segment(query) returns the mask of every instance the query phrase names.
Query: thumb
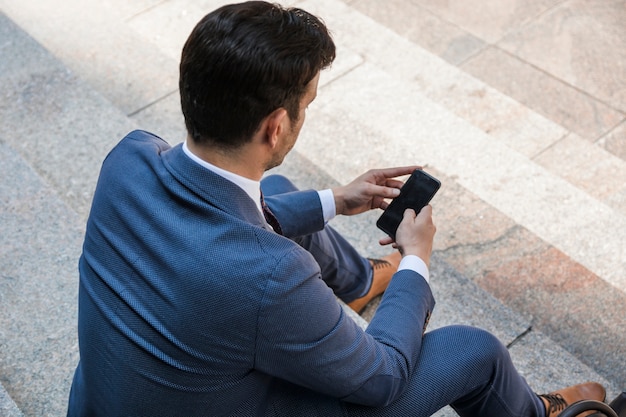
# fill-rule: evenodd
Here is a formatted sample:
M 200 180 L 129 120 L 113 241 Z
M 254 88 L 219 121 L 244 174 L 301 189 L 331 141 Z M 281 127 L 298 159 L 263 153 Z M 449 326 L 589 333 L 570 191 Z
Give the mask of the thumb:
M 432 217 L 432 207 L 431 205 L 427 205 L 423 207 L 417 215 L 416 217 L 419 216 L 420 218 L 427 217 Z

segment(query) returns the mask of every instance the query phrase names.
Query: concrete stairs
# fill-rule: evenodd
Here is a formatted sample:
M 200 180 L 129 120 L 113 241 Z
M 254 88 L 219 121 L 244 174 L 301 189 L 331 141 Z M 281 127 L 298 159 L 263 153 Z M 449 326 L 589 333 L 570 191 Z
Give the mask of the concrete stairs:
M 539 393 L 586 380 L 605 382 L 612 397 L 624 388 L 625 372 L 619 369 L 623 333 L 611 339 L 608 349 L 598 345 L 592 354 L 609 362 L 601 366 L 587 359 L 579 343 L 556 343 L 538 328 L 546 321 L 535 312 L 505 305 L 475 277 L 475 271 L 456 262 L 463 254 L 490 262 L 489 255 L 467 251 L 481 244 L 486 229 L 495 241 L 514 232 L 546 242 L 608 283 L 618 296 L 624 290 L 624 244 L 612 230 L 624 226 L 624 212 L 593 196 L 535 162 L 532 158 L 568 133 L 564 129 L 440 59 L 339 0 L 298 1 L 296 5 L 320 14 L 333 30 L 340 54 L 332 69 L 323 75 L 318 98 L 309 110 L 303 135 L 285 164 L 278 168 L 302 187 L 322 188 L 347 181 L 370 167 L 422 163 L 445 183 L 435 202 L 440 237 L 432 264 L 432 284 L 438 303 L 430 328 L 456 323 L 476 325 L 492 331 L 507 344 L 518 367 Z M 4 416 L 64 416 L 72 374 L 78 359 L 76 332 L 77 261 L 81 250 L 83 228 L 102 158 L 123 135 L 136 127 L 152 131 L 175 144 L 185 137 L 177 97 L 177 60 L 183 41 L 199 17 L 222 3 L 215 1 L 83 1 L 49 2 L 0 0 L 0 85 L 0 248 L 0 414 Z M 387 252 L 377 244 L 380 233 L 374 226 L 377 212 L 353 218 L 337 218 L 332 222 L 364 253 L 381 256 Z M 602 220 L 578 231 L 590 244 L 580 249 L 551 226 L 557 220 L 566 230 L 581 226 L 576 221 L 590 212 Z M 625 310 L 618 310 L 617 316 L 594 317 L 608 330 L 618 330 Z M 564 199 L 581 211 L 569 217 Z M 438 416 L 456 415 L 446 408 Z M 624 167 L 611 160 L 618 174 Z M 529 207 L 546 215 L 535 217 Z M 375 305 L 363 314 L 371 318 Z

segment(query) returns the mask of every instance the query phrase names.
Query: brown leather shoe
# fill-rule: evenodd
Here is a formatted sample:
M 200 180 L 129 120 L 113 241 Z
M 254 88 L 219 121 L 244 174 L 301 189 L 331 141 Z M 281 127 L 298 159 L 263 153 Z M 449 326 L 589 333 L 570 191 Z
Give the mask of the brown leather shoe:
M 373 269 L 373 279 L 370 289 L 366 295 L 353 301 L 348 304 L 353 310 L 360 314 L 371 300 L 385 291 L 397 269 L 402 257 L 399 252 L 395 252 L 381 259 L 369 259 Z
M 538 395 L 543 401 L 546 408 L 546 417 L 556 417 L 568 406 L 576 402 L 583 400 L 605 401 L 606 392 L 603 386 L 594 382 L 585 383 L 569 387 L 547 394 Z M 587 416 L 594 413 L 594 411 L 591 411 L 579 414 L 579 417 L 583 416 Z

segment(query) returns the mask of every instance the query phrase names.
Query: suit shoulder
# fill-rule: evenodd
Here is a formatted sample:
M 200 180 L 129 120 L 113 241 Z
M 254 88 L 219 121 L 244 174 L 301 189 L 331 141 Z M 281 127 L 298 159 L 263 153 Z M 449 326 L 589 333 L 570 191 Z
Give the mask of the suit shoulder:
M 165 150 L 170 148 L 170 145 L 163 139 L 158 136 L 146 131 L 140 130 L 136 130 L 129 133 L 121 140 L 117 146 L 129 147 L 156 146 L 160 151 Z
M 161 138 L 148 132 L 140 130 L 136 130 L 129 133 L 113 147 L 105 159 L 105 163 L 113 159 L 118 162 L 134 155 L 140 154 L 147 155 L 157 155 L 171 148 L 167 142 Z

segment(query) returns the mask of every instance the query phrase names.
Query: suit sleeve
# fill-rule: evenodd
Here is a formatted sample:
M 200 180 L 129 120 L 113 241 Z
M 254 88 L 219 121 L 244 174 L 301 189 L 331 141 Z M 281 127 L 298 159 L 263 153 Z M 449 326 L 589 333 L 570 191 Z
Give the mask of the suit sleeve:
M 345 314 L 331 291 L 321 279 L 315 262 L 306 251 L 294 250 L 277 262 L 275 274 L 268 284 L 259 317 L 255 367 L 269 374 L 346 401 L 373 406 L 387 405 L 403 392 L 417 362 L 421 345 L 423 326 L 435 304 L 428 284 L 417 272 L 406 270 L 397 272 L 386 292 L 374 318 L 365 332 Z
M 265 201 L 277 218 L 281 226 L 284 235 L 289 238 L 293 238 L 313 233 L 321 230 L 324 226 L 323 212 L 320 199 L 317 191 L 311 190 L 296 191 L 267 196 L 265 197 Z

